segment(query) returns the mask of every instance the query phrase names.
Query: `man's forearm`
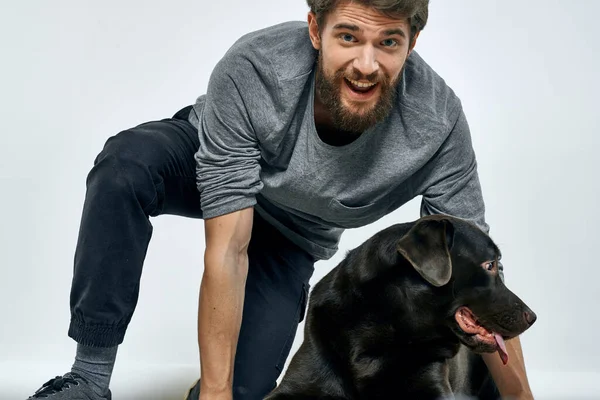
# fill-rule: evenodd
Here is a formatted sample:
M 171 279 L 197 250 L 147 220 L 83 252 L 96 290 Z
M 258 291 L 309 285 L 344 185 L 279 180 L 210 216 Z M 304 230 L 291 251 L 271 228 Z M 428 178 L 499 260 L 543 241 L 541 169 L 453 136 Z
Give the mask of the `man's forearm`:
M 522 400 L 527 399 L 533 399 L 526 372 L 523 354 L 519 338 L 517 337 L 506 342 L 507 351 L 509 358 L 507 365 L 503 365 L 502 361 L 497 353 L 489 354 L 484 354 L 483 358 L 499 390 L 502 397 Z
M 205 256 L 205 269 L 200 290 L 198 324 L 198 339 L 201 362 L 201 398 L 208 398 L 210 394 L 218 394 L 231 393 L 235 354 L 241 324 L 246 280 L 248 268 L 247 254 L 239 254 L 235 257 L 229 256 L 218 257 L 209 255 Z

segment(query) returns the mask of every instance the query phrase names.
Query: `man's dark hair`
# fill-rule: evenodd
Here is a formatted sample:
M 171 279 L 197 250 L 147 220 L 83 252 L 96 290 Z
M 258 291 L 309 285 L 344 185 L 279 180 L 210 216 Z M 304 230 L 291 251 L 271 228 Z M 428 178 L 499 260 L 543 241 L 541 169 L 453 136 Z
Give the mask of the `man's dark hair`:
M 411 45 L 417 33 L 424 29 L 428 18 L 428 10 L 429 0 L 351 0 L 353 2 L 372 8 L 385 15 L 392 18 L 407 18 L 411 27 L 410 38 Z M 339 3 L 349 1 L 349 0 L 306 0 L 311 11 L 316 15 L 316 20 L 320 31 L 324 25 L 325 18 Z

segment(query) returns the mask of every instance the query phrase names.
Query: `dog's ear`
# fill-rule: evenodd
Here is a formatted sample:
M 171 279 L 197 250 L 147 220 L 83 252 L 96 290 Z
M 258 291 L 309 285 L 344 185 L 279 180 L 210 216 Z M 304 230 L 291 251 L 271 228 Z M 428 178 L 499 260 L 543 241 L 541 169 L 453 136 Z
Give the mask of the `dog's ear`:
M 433 285 L 437 287 L 447 284 L 451 277 L 452 273 L 452 266 L 450 252 L 453 243 L 454 233 L 454 228 L 451 222 L 447 219 L 426 219 L 418 222 L 412 227 L 406 235 L 401 238 L 397 246 L 397 250 L 408 260 L 419 274 L 426 280 Z

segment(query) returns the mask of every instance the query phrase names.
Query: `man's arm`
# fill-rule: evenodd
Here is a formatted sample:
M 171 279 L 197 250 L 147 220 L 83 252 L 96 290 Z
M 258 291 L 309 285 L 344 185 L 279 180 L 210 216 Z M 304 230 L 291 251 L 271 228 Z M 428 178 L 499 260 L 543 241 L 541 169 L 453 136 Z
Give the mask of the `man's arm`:
M 232 388 L 235 353 L 241 324 L 248 265 L 247 249 L 251 235 L 253 215 L 253 208 L 247 208 L 242 210 L 205 220 L 205 229 L 206 247 L 204 259 L 204 269 L 199 298 L 198 323 L 198 339 L 201 363 L 201 400 L 232 399 Z
M 421 216 L 441 213 L 451 215 L 472 221 L 485 231 L 489 233 L 489 227 L 485 219 L 485 206 L 478 174 L 475 154 L 472 144 L 469 126 L 461 106 L 459 104 L 457 118 L 448 137 L 436 156 L 421 172 L 421 178 L 417 180 L 417 190 L 423 194 L 421 209 Z M 517 399 L 533 399 L 527 378 L 524 364 L 524 360 L 519 339 L 515 338 L 506 342 L 509 361 L 508 365 L 503 365 L 500 358 L 497 354 L 485 354 L 483 358 L 502 396 L 512 396 Z
M 497 353 L 489 354 L 484 354 L 483 358 L 503 398 L 509 398 L 519 400 L 533 399 L 533 397 L 527 377 L 521 345 L 519 337 L 506 341 L 507 352 L 509 357 L 508 363 L 504 366 Z

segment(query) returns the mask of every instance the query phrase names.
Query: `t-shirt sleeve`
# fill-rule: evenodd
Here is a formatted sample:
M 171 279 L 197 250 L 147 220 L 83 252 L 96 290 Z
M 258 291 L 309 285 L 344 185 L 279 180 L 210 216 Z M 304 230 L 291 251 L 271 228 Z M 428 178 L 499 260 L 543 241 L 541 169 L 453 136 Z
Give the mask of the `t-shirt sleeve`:
M 195 155 L 196 167 L 196 181 L 199 192 L 203 218 L 210 218 L 254 206 L 256 202 L 256 195 L 263 187 L 260 177 L 260 151 L 257 139 L 249 113 L 246 96 L 260 96 L 264 91 L 260 78 L 249 60 L 241 56 L 228 54 L 216 64 L 209 80 L 204 106 L 198 120 L 199 149 Z
M 458 115 L 450 133 L 434 157 L 425 168 L 426 183 L 422 194 L 421 209 L 421 216 L 436 214 L 445 214 L 471 221 L 487 233 L 489 233 L 489 227 L 485 220 L 485 207 L 478 175 L 476 158 L 471 139 L 469 127 L 463 109 L 459 103 L 453 115 Z

